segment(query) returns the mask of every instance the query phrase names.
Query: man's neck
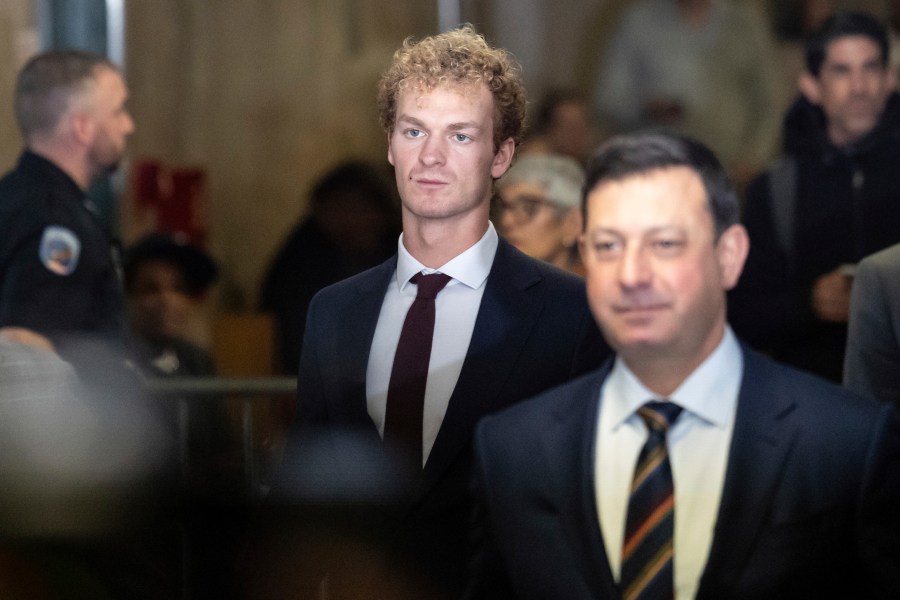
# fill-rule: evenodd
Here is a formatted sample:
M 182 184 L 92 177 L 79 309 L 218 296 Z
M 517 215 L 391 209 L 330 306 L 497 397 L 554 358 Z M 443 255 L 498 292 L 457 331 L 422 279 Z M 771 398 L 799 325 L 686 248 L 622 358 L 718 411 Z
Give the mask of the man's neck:
M 427 267 L 437 269 L 476 244 L 484 235 L 488 227 L 487 213 L 480 219 L 473 219 L 471 215 L 464 219 L 444 219 L 440 220 L 411 218 L 404 215 L 403 242 L 405 248 L 413 257 Z
M 827 132 L 828 134 L 828 138 L 832 145 L 837 148 L 842 148 L 859 142 L 871 133 L 875 129 L 874 127 L 863 135 L 855 136 L 851 136 L 841 131 L 838 131 L 833 128 L 828 128 Z
M 638 352 L 627 356 L 622 353 L 622 358 L 632 372 L 646 388 L 664 398 L 669 396 L 695 371 L 703 364 L 722 342 L 725 332 L 724 322 L 718 332 L 714 332 L 698 352 L 677 352 L 666 351 L 656 354 L 649 352 Z
M 79 153 L 59 144 L 39 141 L 32 141 L 28 146 L 28 150 L 42 157 L 51 162 L 70 177 L 84 192 L 91 184 L 92 174 L 85 161 L 81 159 Z

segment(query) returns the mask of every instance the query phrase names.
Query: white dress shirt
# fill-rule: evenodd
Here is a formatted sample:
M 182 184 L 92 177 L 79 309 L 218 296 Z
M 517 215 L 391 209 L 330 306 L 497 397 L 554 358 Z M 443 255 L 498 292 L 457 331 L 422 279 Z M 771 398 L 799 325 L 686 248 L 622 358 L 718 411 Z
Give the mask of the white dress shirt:
M 406 315 L 416 296 L 416 286 L 409 283 L 410 277 L 421 272 L 428 274 L 439 272 L 453 277 L 435 299 L 435 327 L 424 401 L 423 430 L 423 467 L 432 449 L 467 354 L 488 275 L 498 246 L 498 235 L 490 222 L 487 231 L 476 244 L 437 269 L 426 268 L 404 248 L 402 233 L 398 246 L 397 269 L 385 295 L 370 350 L 366 376 L 367 412 L 383 437 L 388 388 L 395 354 Z
M 694 598 L 709 554 L 724 481 L 743 367 L 743 356 L 732 330 L 726 326 L 725 336 L 715 350 L 678 388 L 668 399 L 685 409 L 668 432 L 667 443 L 675 493 L 674 564 L 675 594 L 679 600 Z M 623 539 L 631 482 L 639 453 L 648 436 L 647 427 L 635 410 L 648 401 L 661 398 L 643 386 L 621 358 L 617 358 L 613 368 L 602 388 L 594 461 L 595 500 L 607 555 L 614 578 L 618 581 L 620 577 Z

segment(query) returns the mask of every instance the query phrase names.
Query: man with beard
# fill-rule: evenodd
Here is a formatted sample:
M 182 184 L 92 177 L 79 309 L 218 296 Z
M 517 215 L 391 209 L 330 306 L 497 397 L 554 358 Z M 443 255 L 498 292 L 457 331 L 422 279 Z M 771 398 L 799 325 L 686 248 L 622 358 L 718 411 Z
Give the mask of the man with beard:
M 748 186 L 743 218 L 752 243 L 744 276 L 732 294 L 729 315 L 736 332 L 758 348 L 769 352 L 777 359 L 840 382 L 847 332 L 848 310 L 854 265 L 865 256 L 900 241 L 900 172 L 895 166 L 900 147 L 900 99 L 894 91 L 896 75 L 888 63 L 888 37 L 884 25 L 865 13 L 840 13 L 827 20 L 806 46 L 806 70 L 799 79 L 801 95 L 785 117 L 784 135 L 785 157 Z
M 93 179 L 117 167 L 134 124 L 125 106 L 129 92 L 117 67 L 103 57 L 77 50 L 50 51 L 30 58 L 18 76 L 14 94 L 15 115 L 26 146 L 16 166 L 0 180 L 0 399 L 6 431 L 27 434 L 4 449 L 2 505 L 22 506 L 21 521 L 32 519 L 41 527 L 11 532 L 7 524 L 0 526 L 5 535 L 14 534 L 17 543 L 2 549 L 49 590 L 80 589 L 90 596 L 135 597 L 174 597 L 179 581 L 177 551 L 182 538 L 158 518 L 158 510 L 171 488 L 171 439 L 152 407 L 145 402 L 133 371 L 127 368 L 124 353 L 124 311 L 117 253 L 86 192 Z M 83 498 L 91 498 L 92 510 L 81 509 Z M 53 470 L 46 466 L 51 456 L 55 461 Z
M 70 339 L 85 333 L 102 337 L 120 338 L 123 315 L 121 286 L 118 273 L 118 262 L 109 237 L 85 191 L 95 177 L 116 168 L 123 154 L 126 138 L 135 128 L 125 104 L 129 92 L 118 68 L 103 57 L 82 51 L 51 51 L 32 58 L 19 74 L 15 90 L 15 114 L 26 146 L 15 168 L 0 181 L 0 338 L 53 349 L 65 355 L 64 347 Z

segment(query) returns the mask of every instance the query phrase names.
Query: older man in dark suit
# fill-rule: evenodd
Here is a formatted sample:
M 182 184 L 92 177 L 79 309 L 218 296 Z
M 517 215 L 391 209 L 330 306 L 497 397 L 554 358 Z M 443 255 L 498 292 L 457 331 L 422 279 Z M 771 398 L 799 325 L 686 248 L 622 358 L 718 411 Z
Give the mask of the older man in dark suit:
M 582 245 L 590 306 L 617 357 L 602 369 L 486 419 L 475 432 L 477 555 L 469 596 L 488 598 L 837 598 L 900 597 L 900 419 L 894 409 L 766 359 L 740 345 L 726 323 L 725 294 L 740 276 L 750 242 L 738 221 L 738 201 L 716 158 L 701 144 L 685 138 L 651 134 L 611 140 L 598 151 L 589 165 L 585 198 L 586 227 Z
M 479 418 L 599 366 L 607 351 L 585 301 L 583 280 L 527 257 L 499 238 L 488 218 L 494 182 L 509 168 L 522 131 L 526 97 L 518 69 L 505 51 L 491 47 L 468 26 L 416 42 L 407 41 L 380 82 L 379 105 L 402 202 L 403 231 L 396 256 L 382 265 L 321 291 L 311 303 L 302 351 L 298 387 L 298 429 L 288 459 L 287 477 L 297 489 L 317 485 L 297 456 L 323 431 L 334 439 L 348 430 L 362 431 L 362 437 L 398 458 L 397 468 L 406 474 L 397 521 L 387 527 L 392 555 L 403 558 L 391 573 L 410 572 L 427 583 L 427 597 L 456 596 L 464 580 L 467 526 L 471 510 L 469 488 L 472 432 Z M 333 574 L 328 583 L 333 593 L 338 583 Z

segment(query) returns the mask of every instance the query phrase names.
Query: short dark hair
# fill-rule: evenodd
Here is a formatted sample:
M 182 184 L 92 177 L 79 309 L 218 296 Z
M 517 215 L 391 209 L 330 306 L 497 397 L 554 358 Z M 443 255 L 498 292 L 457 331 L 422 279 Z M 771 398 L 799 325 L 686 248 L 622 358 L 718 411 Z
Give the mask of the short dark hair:
M 567 104 L 579 104 L 588 105 L 586 96 L 576 88 L 564 87 L 556 87 L 547 91 L 535 109 L 533 121 L 530 128 L 530 134 L 542 134 L 549 130 L 552 126 L 560 107 Z
M 886 68 L 889 54 L 889 38 L 886 25 L 870 14 L 863 12 L 838 12 L 826 19 L 819 29 L 808 38 L 805 47 L 805 54 L 806 68 L 813 76 L 818 77 L 829 46 L 834 41 L 841 38 L 851 36 L 863 36 L 869 38 L 879 47 L 881 64 Z
M 396 197 L 396 187 L 389 175 L 389 171 L 365 160 L 349 159 L 337 164 L 315 181 L 310 194 L 310 201 L 313 209 L 319 209 L 330 202 L 336 197 L 349 194 L 353 194 L 365 200 L 379 212 L 393 216 L 399 203 Z
M 104 68 L 119 72 L 117 68 L 112 62 L 100 55 L 80 50 L 54 50 L 37 55 L 29 60 L 18 75 L 14 95 L 14 109 L 17 122 L 23 136 L 27 142 L 35 134 L 51 132 L 57 125 L 60 118 L 67 111 L 70 99 L 85 87 L 86 83 L 95 79 L 99 68 Z
M 617 136 L 610 139 L 598 148 L 588 163 L 585 186 L 582 195 L 583 223 L 587 223 L 587 198 L 590 192 L 605 181 L 619 181 L 634 175 L 645 174 L 655 170 L 676 167 L 688 167 L 698 174 L 706 190 L 708 205 L 713 218 L 717 238 L 729 227 L 739 222 L 740 212 L 737 194 L 722 165 L 711 150 L 695 139 L 680 134 L 652 132 Z
M 123 261 L 124 287 L 129 296 L 134 290 L 135 279 L 141 266 L 152 261 L 158 261 L 172 266 L 182 273 L 187 294 L 191 296 L 198 296 L 204 293 L 218 277 L 218 267 L 211 257 L 200 248 L 187 242 L 184 236 L 178 233 L 154 232 L 144 237 L 124 252 Z

